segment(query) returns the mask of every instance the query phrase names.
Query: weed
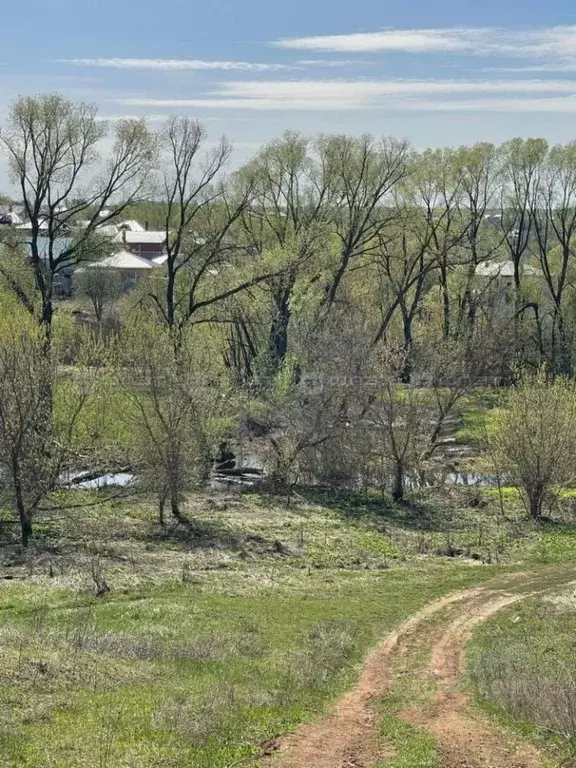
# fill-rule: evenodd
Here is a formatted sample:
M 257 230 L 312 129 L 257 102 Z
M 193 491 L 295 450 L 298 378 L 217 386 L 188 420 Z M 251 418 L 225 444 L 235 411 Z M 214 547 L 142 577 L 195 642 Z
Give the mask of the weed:
M 102 597 L 111 591 L 107 582 L 104 568 L 101 561 L 100 556 L 93 558 L 91 565 L 91 577 L 94 584 L 94 588 L 96 597 Z
M 555 742 L 564 755 L 576 755 L 576 661 L 574 657 L 574 633 L 576 629 L 576 619 L 570 601 L 561 596 L 551 601 L 549 597 L 526 601 L 521 607 L 509 610 L 491 620 L 477 635 L 469 653 L 469 678 L 478 700 L 494 714 L 500 713 L 522 729 L 527 725 L 535 727 L 546 738 Z
M 400 702 L 397 702 L 390 696 L 382 710 L 380 725 L 381 733 L 389 744 L 394 748 L 395 755 L 392 761 L 386 763 L 387 768 L 438 768 L 440 764 L 433 737 L 426 731 L 410 724 L 399 718 L 398 714 Z

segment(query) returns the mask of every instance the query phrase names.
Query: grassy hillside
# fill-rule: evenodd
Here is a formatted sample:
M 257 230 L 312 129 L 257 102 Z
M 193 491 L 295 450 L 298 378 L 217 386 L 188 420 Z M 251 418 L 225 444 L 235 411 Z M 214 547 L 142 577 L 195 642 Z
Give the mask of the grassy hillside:
M 394 505 L 381 497 L 301 492 L 287 509 L 283 500 L 252 494 L 206 494 L 190 498 L 186 511 L 189 523 L 159 528 L 152 505 L 128 498 L 96 507 L 90 493 L 74 492 L 75 504 L 83 504 L 39 525 L 32 550 L 24 556 L 7 526 L 0 527 L 5 539 L 0 564 L 0 649 L 2 684 L 0 688 L 0 765 L 42 768 L 77 766 L 255 766 L 268 741 L 316 714 L 354 679 L 359 661 L 376 640 L 431 599 L 465 586 L 481 583 L 528 560 L 563 559 L 573 539 L 571 529 L 543 530 L 524 525 L 512 507 L 504 520 L 494 495 L 456 489 L 424 493 L 406 505 Z

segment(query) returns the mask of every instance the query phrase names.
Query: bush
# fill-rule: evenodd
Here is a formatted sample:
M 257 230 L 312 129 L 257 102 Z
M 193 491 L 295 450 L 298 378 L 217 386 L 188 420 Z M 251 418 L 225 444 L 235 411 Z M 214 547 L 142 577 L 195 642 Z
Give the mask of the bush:
M 561 377 L 550 383 L 543 369 L 535 376 L 524 380 L 512 390 L 507 400 L 506 406 L 499 415 L 494 432 L 491 436 L 492 450 L 497 472 L 509 474 L 514 484 L 522 490 L 531 519 L 541 518 L 544 501 L 554 491 L 559 491 L 571 484 L 576 477 L 576 384 Z
M 513 612 L 507 612 L 495 618 L 482 628 L 476 637 L 469 655 L 469 672 L 471 681 L 480 700 L 496 706 L 513 719 L 550 732 L 572 746 L 576 745 L 576 658 L 573 651 L 576 622 L 573 603 L 564 606 L 565 597 L 546 598 L 528 603 Z

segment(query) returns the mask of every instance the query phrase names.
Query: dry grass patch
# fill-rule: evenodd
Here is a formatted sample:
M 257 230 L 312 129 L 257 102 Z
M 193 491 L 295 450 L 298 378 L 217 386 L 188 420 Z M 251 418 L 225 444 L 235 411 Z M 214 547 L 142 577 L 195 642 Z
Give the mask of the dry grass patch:
M 479 701 L 494 714 L 521 729 L 532 729 L 536 736 L 551 744 L 563 759 L 576 756 L 576 656 L 574 652 L 574 638 L 576 634 L 576 613 L 572 589 L 555 595 L 534 598 L 497 616 L 478 631 L 469 653 L 469 677 Z

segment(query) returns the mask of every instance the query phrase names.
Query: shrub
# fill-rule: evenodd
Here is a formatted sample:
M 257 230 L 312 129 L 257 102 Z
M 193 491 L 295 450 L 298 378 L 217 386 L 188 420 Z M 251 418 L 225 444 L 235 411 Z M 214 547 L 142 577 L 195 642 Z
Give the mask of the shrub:
M 522 380 L 510 393 L 505 407 L 501 412 L 491 439 L 494 459 L 499 472 L 503 469 L 522 492 L 531 518 L 536 519 L 541 517 L 544 502 L 552 491 L 558 491 L 570 485 L 576 477 L 576 387 L 574 382 L 560 377 L 550 384 L 545 370 L 541 370 L 536 376 Z

